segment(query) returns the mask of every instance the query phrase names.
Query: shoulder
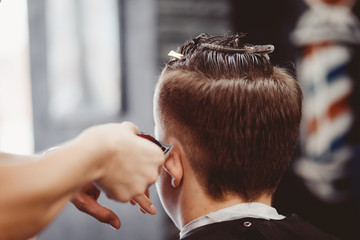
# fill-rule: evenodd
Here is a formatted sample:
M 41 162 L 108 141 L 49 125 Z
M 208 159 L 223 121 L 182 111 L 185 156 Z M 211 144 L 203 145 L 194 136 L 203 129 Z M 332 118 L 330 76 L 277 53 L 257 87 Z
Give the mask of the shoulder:
M 338 239 L 323 232 L 295 215 L 293 215 L 281 220 L 270 220 L 250 218 L 246 218 L 235 220 L 212 224 L 196 229 L 195 229 L 183 237 L 182 240 L 213 240 L 217 239 L 238 240 L 245 240 L 249 239 L 254 240 L 273 240 L 271 239 L 282 240 L 296 239 L 301 240 L 336 240 Z

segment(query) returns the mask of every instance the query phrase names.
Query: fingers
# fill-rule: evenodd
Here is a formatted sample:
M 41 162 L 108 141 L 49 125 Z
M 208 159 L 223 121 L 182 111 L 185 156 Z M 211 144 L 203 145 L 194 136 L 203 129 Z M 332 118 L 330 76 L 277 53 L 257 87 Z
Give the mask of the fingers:
M 120 228 L 121 224 L 120 220 L 116 214 L 111 210 L 101 205 L 90 195 L 78 193 L 72 200 L 72 202 L 79 210 L 92 216 L 101 222 L 106 223 L 112 226 L 113 228 L 118 229 Z
M 110 225 L 116 229 L 119 229 L 121 225 L 120 219 L 118 217 L 113 211 L 101 205 L 93 199 L 89 197 L 89 200 L 85 206 L 83 210 L 88 214 L 92 216 L 101 222 L 106 223 Z
M 146 197 L 149 198 L 150 198 L 150 194 L 149 189 L 148 187 L 145 192 Z
M 155 207 L 152 203 L 150 199 L 149 198 L 149 190 L 147 190 L 145 194 L 138 195 L 134 197 L 133 201 L 135 201 L 139 206 L 141 211 L 144 213 L 146 212 L 152 215 L 154 215 L 158 212 L 157 211 Z

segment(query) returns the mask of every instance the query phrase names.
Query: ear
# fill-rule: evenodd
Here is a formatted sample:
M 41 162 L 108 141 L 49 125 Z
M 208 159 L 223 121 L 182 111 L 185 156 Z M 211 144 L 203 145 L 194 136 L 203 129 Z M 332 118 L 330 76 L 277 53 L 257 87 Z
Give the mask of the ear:
M 171 176 L 171 184 L 174 188 L 179 186 L 182 180 L 184 171 L 183 170 L 183 159 L 185 156 L 181 145 L 177 140 L 172 138 L 173 139 L 169 139 L 169 144 L 173 145 L 173 148 L 170 153 L 164 164 L 164 168 Z

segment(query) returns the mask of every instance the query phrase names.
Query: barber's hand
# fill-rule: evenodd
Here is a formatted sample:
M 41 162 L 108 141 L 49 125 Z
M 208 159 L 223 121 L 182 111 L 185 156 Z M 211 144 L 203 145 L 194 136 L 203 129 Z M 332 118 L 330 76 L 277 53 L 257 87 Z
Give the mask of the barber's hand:
M 118 217 L 114 212 L 98 203 L 97 200 L 100 194 L 100 190 L 96 188 L 96 187 L 93 183 L 89 183 L 84 186 L 76 193 L 71 201 L 79 210 L 92 216 L 101 222 L 106 223 L 110 225 L 116 229 L 119 229 L 121 225 L 120 219 Z
M 100 173 L 94 182 L 99 187 L 104 191 L 109 198 L 123 202 L 128 202 L 136 196 L 143 194 L 149 185 L 153 184 L 157 179 L 159 172 L 164 161 L 164 154 L 158 146 L 150 141 L 136 135 L 139 131 L 134 124 L 127 122 L 120 124 L 107 124 L 94 127 L 89 129 L 83 133 L 83 139 L 87 139 L 87 143 L 90 150 L 97 154 L 102 151 L 99 163 Z

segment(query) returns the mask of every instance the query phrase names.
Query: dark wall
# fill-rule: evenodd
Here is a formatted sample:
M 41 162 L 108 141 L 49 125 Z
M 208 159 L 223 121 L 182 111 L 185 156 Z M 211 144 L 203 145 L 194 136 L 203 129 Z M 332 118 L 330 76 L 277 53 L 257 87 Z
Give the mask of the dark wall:
M 228 0 L 158 0 L 158 34 L 159 58 L 158 60 L 161 67 L 163 62 L 169 60 L 167 55 L 170 50 L 175 50 L 187 40 L 191 39 L 197 36 L 201 33 L 218 34 L 224 34 L 232 31 L 230 19 L 230 4 Z
M 295 48 L 290 44 L 289 35 L 293 29 L 299 16 L 306 7 L 305 3 L 300 0 L 273 0 L 269 1 L 259 0 L 245 0 L 243 1 L 231 0 L 232 9 L 231 16 L 234 31 L 237 32 L 247 33 L 247 42 L 254 44 L 273 44 L 275 47 L 275 51 L 271 55 L 272 62 L 277 65 L 286 66 L 295 61 Z

